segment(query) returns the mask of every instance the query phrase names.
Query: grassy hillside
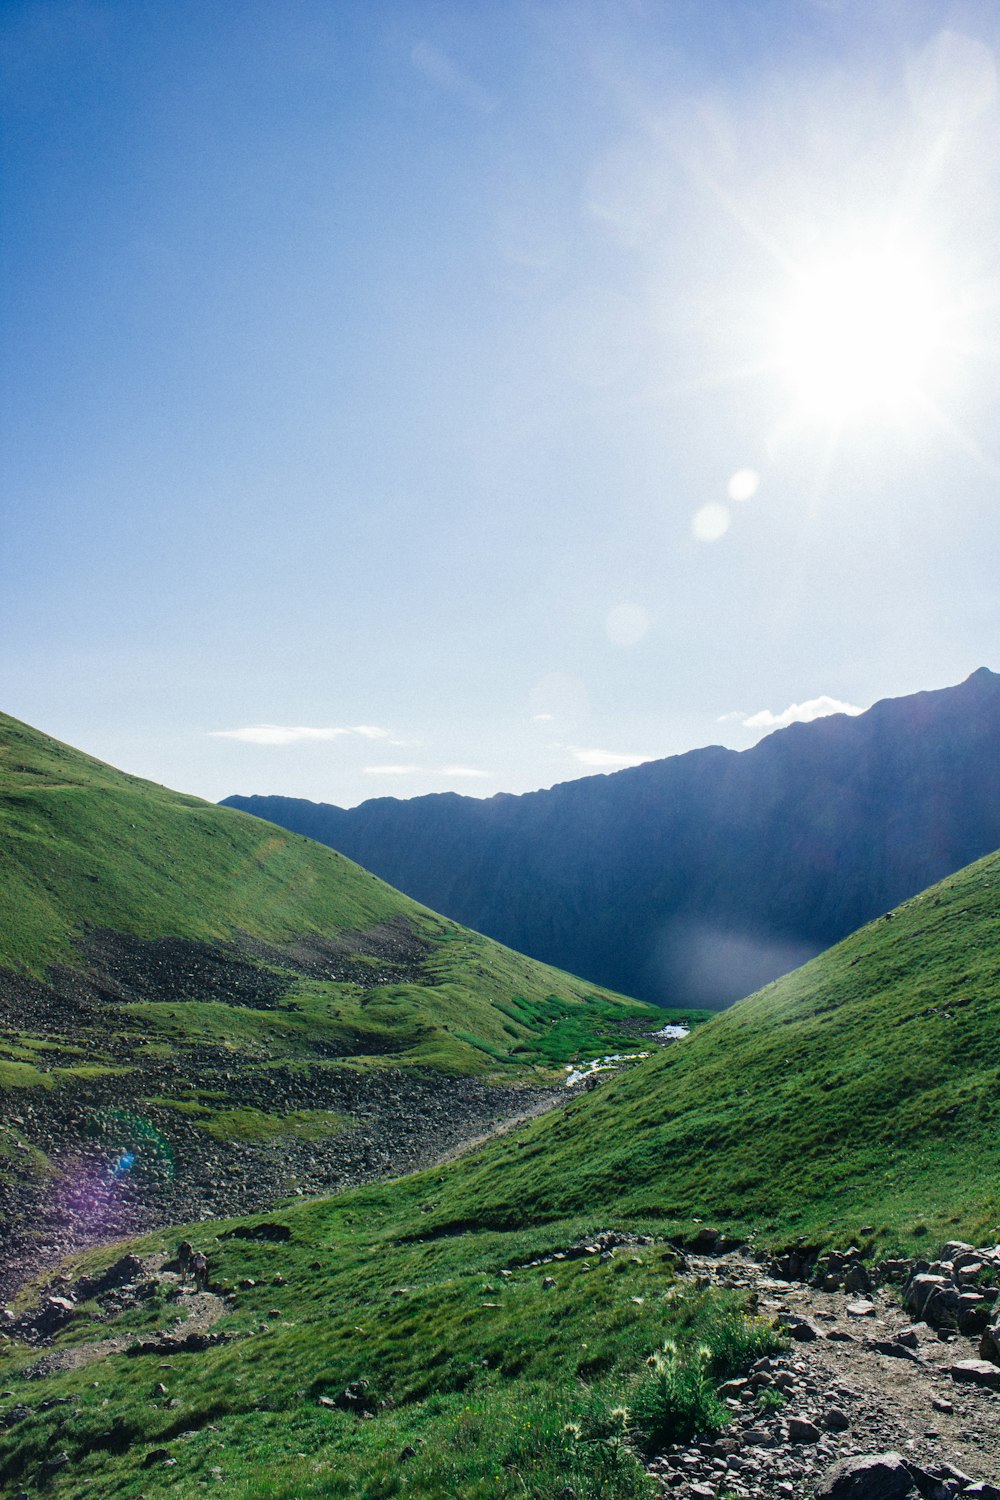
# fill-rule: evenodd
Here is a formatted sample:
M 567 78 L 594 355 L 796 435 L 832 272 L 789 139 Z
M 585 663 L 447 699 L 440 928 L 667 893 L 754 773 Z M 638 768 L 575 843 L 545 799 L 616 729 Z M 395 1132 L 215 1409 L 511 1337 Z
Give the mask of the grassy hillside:
M 106 979 L 107 952 L 96 952 L 91 935 L 108 930 L 152 943 L 169 936 L 204 944 L 237 944 L 218 958 L 253 963 L 267 976 L 297 976 L 281 1006 L 239 1005 L 241 970 L 228 985 L 224 975 L 201 994 L 186 974 L 182 988 L 147 983 L 148 999 L 129 994 L 118 1010 L 118 1022 L 167 1041 L 244 1046 L 267 1057 L 302 1057 L 319 1039 L 350 1054 L 352 1040 L 360 1037 L 359 1056 L 388 1051 L 394 1059 L 465 1072 L 489 1072 L 514 1064 L 555 1064 L 622 1037 L 607 1021 L 624 1017 L 657 1019 L 662 1015 L 514 953 L 429 912 L 338 854 L 284 830 L 121 773 L 6 717 L 0 718 L 0 966 L 45 981 L 53 963 Z M 142 947 L 115 954 L 121 967 L 150 956 Z M 329 971 L 345 968 L 350 978 L 332 984 L 322 977 L 324 953 Z
M 528 1128 L 515 1143 L 498 1143 L 453 1177 L 435 1204 L 435 1221 L 463 1217 L 474 1202 L 479 1222 L 496 1226 L 539 1222 L 600 1204 L 674 1225 L 710 1218 L 767 1240 L 854 1238 L 869 1224 L 882 1244 L 918 1245 L 921 1240 L 992 1233 L 1000 1222 L 1000 1191 L 995 1168 L 1000 1142 L 1000 854 L 994 854 L 952 876 L 696 1031 L 680 1045 L 645 1062 L 553 1120 Z
M 45 1360 L 13 1344 L 0 1354 L 0 1377 L 13 1391 L 0 1417 L 24 1401 L 0 1445 L 0 1481 L 21 1482 L 54 1455 L 69 1460 L 49 1481 L 60 1497 L 191 1494 L 204 1482 L 226 1500 L 388 1497 L 647 1496 L 654 1492 L 636 1457 L 668 1386 L 674 1418 L 698 1381 L 701 1419 L 711 1424 L 713 1382 L 743 1367 L 775 1338 L 731 1301 L 677 1286 L 667 1237 L 706 1221 L 756 1235 L 761 1245 L 863 1241 L 870 1249 L 919 1251 L 954 1235 L 981 1242 L 1000 1220 L 995 1164 L 1000 1137 L 1000 856 L 992 856 L 953 877 L 594 1093 L 447 1167 L 322 1201 L 296 1204 L 248 1224 L 198 1223 L 187 1231 L 209 1257 L 230 1343 L 184 1355 L 110 1353 L 72 1370 L 53 1367 L 114 1331 L 138 1340 L 182 1310 L 167 1284 L 107 1325 L 83 1302 Z M 605 1230 L 620 1237 L 615 1256 L 564 1254 Z M 181 1231 L 140 1242 L 143 1254 L 173 1248 Z M 647 1361 L 668 1339 L 679 1343 L 679 1365 L 668 1352 L 655 1373 Z M 280 1241 L 259 1238 L 262 1224 L 279 1224 Z M 108 1263 L 107 1250 L 75 1267 Z
M 416 904 L 333 851 L 257 820 L 125 775 L 6 717 L 0 732 L 0 1288 L 35 1258 L 113 1233 L 192 1216 L 264 1208 L 289 1193 L 326 1190 L 423 1165 L 514 1116 L 539 1108 L 554 1088 L 563 1095 L 564 1065 L 610 1052 L 642 1050 L 635 1033 L 663 1025 L 664 1014 L 527 959 Z

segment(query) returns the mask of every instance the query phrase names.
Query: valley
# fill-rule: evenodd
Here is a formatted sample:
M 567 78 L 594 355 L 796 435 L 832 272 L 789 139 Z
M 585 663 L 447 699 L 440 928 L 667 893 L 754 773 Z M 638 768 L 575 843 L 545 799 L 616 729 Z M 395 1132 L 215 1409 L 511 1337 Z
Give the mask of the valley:
M 679 1497 L 683 1500 L 844 1500 L 868 1459 L 900 1500 L 948 1500 L 1000 1492 L 995 1430 L 1000 1219 L 1000 854 L 986 856 L 880 916 L 813 960 L 721 1014 L 653 1009 L 547 968 L 408 900 L 338 855 L 246 816 L 138 782 L 5 721 L 0 1175 L 6 1308 L 0 1315 L 0 1481 L 13 1495 L 136 1499 L 214 1491 L 226 1500 L 415 1497 Z M 193 1282 L 181 1245 L 206 1258 L 203 1283 Z

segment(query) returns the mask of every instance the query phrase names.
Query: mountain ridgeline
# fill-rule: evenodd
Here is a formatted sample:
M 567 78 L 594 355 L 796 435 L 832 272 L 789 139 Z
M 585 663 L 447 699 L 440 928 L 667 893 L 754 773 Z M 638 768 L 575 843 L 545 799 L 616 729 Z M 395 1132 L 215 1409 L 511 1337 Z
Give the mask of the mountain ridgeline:
M 541 960 L 585 975 L 597 983 L 665 1005 L 723 1007 L 810 958 L 874 917 L 1000 845 L 1000 676 L 982 668 L 958 686 L 879 702 L 860 716 L 839 715 L 782 729 L 742 753 L 715 746 L 528 794 L 478 799 L 447 793 L 410 799 L 376 798 L 351 809 L 278 796 L 232 796 L 225 803 L 332 846 L 424 904 Z

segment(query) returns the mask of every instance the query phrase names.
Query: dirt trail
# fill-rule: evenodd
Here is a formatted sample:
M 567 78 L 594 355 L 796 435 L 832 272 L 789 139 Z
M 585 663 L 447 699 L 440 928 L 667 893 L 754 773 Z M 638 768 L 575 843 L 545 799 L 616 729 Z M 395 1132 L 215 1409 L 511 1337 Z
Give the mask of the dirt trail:
M 142 1263 L 146 1272 L 155 1277 L 166 1290 L 175 1294 L 172 1300 L 173 1316 L 159 1331 L 159 1336 L 180 1340 L 207 1333 L 221 1318 L 227 1309 L 225 1299 L 209 1291 L 196 1289 L 175 1272 L 162 1269 L 167 1257 L 160 1255 L 146 1258 Z M 80 1368 L 107 1357 L 122 1353 L 142 1341 L 143 1336 L 133 1331 L 61 1348 L 49 1349 L 30 1367 L 29 1378 Z
M 1000 1485 L 1000 1391 L 953 1381 L 949 1372 L 958 1361 L 978 1358 L 978 1339 L 937 1332 L 913 1320 L 902 1308 L 898 1291 L 888 1287 L 865 1294 L 821 1291 L 804 1284 L 776 1280 L 761 1266 L 737 1253 L 714 1257 L 689 1257 L 688 1276 L 697 1282 L 740 1288 L 755 1294 L 761 1315 L 806 1322 L 786 1354 L 770 1361 L 749 1380 L 724 1388 L 734 1423 L 717 1441 L 668 1450 L 649 1465 L 666 1494 L 681 1500 L 806 1500 L 835 1462 L 851 1456 L 894 1451 L 930 1472 L 947 1474 L 947 1466 L 970 1479 Z

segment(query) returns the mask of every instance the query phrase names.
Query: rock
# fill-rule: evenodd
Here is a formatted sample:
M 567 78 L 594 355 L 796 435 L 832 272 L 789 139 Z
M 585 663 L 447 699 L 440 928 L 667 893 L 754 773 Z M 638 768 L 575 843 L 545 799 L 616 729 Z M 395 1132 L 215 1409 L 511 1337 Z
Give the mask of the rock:
M 919 1356 L 911 1349 L 897 1339 L 889 1340 L 874 1339 L 866 1341 L 866 1348 L 882 1354 L 888 1357 L 907 1359 L 912 1361 L 921 1362 Z
M 1000 1500 L 1000 1488 L 988 1482 L 981 1482 L 966 1487 L 962 1492 L 962 1497 L 977 1496 L 982 1500 Z
M 954 1404 L 945 1398 L 936 1395 L 931 1397 L 931 1402 L 933 1409 L 943 1413 L 954 1413 Z
M 549 1290 L 555 1288 L 557 1284 L 555 1278 L 551 1276 L 546 1276 L 542 1282 L 542 1290 Z
M 820 1429 L 812 1422 L 802 1418 L 791 1416 L 788 1423 L 788 1433 L 790 1442 L 798 1444 L 815 1443 L 819 1441 L 821 1437 Z
M 801 1342 L 810 1342 L 821 1338 L 825 1336 L 815 1321 L 810 1318 L 796 1315 L 785 1315 L 782 1320 L 786 1325 L 792 1339 Z
M 899 1454 L 890 1452 L 880 1455 L 871 1455 L 847 1458 L 836 1464 L 824 1477 L 815 1491 L 816 1500 L 908 1500 L 915 1493 L 910 1473 Z
M 950 1285 L 946 1277 L 927 1273 L 920 1273 L 913 1277 L 906 1289 L 905 1296 L 905 1305 L 918 1317 L 922 1317 L 925 1304 L 932 1293 Z
M 842 1409 L 833 1406 L 823 1415 L 823 1424 L 829 1431 L 840 1432 L 848 1430 L 851 1425 L 850 1419 Z
M 953 1261 L 963 1254 L 972 1255 L 976 1254 L 975 1248 L 966 1242 L 954 1241 L 946 1243 L 941 1252 L 941 1260 Z
M 1000 1324 L 993 1324 L 985 1329 L 980 1340 L 979 1349 L 980 1358 L 1000 1366 Z
M 944 1285 L 931 1289 L 923 1305 L 923 1318 L 931 1325 L 939 1328 L 954 1329 L 958 1328 L 961 1305 L 961 1297 L 957 1288 L 949 1282 Z
M 965 1291 L 960 1294 L 957 1319 L 959 1331 L 968 1336 L 975 1336 L 984 1332 L 988 1324 L 990 1309 L 984 1297 L 976 1292 Z
M 853 1318 L 874 1317 L 876 1313 L 876 1309 L 875 1304 L 869 1301 L 858 1301 L 848 1304 L 846 1309 L 848 1316 Z
M 1000 1390 L 1000 1367 L 988 1361 L 980 1360 L 963 1360 L 952 1365 L 949 1371 L 952 1380 L 958 1383 L 968 1383 L 994 1390 Z
M 916 1330 L 912 1328 L 900 1330 L 895 1336 L 895 1342 L 905 1348 L 916 1351 L 919 1347 L 919 1338 Z
M 860 1262 L 856 1262 L 848 1268 L 844 1280 L 844 1288 L 849 1293 L 867 1293 L 872 1291 L 872 1280 L 865 1266 Z
M 169 1450 L 161 1447 L 149 1451 L 144 1457 L 142 1463 L 142 1468 L 149 1468 L 159 1463 L 163 1463 L 171 1457 Z

